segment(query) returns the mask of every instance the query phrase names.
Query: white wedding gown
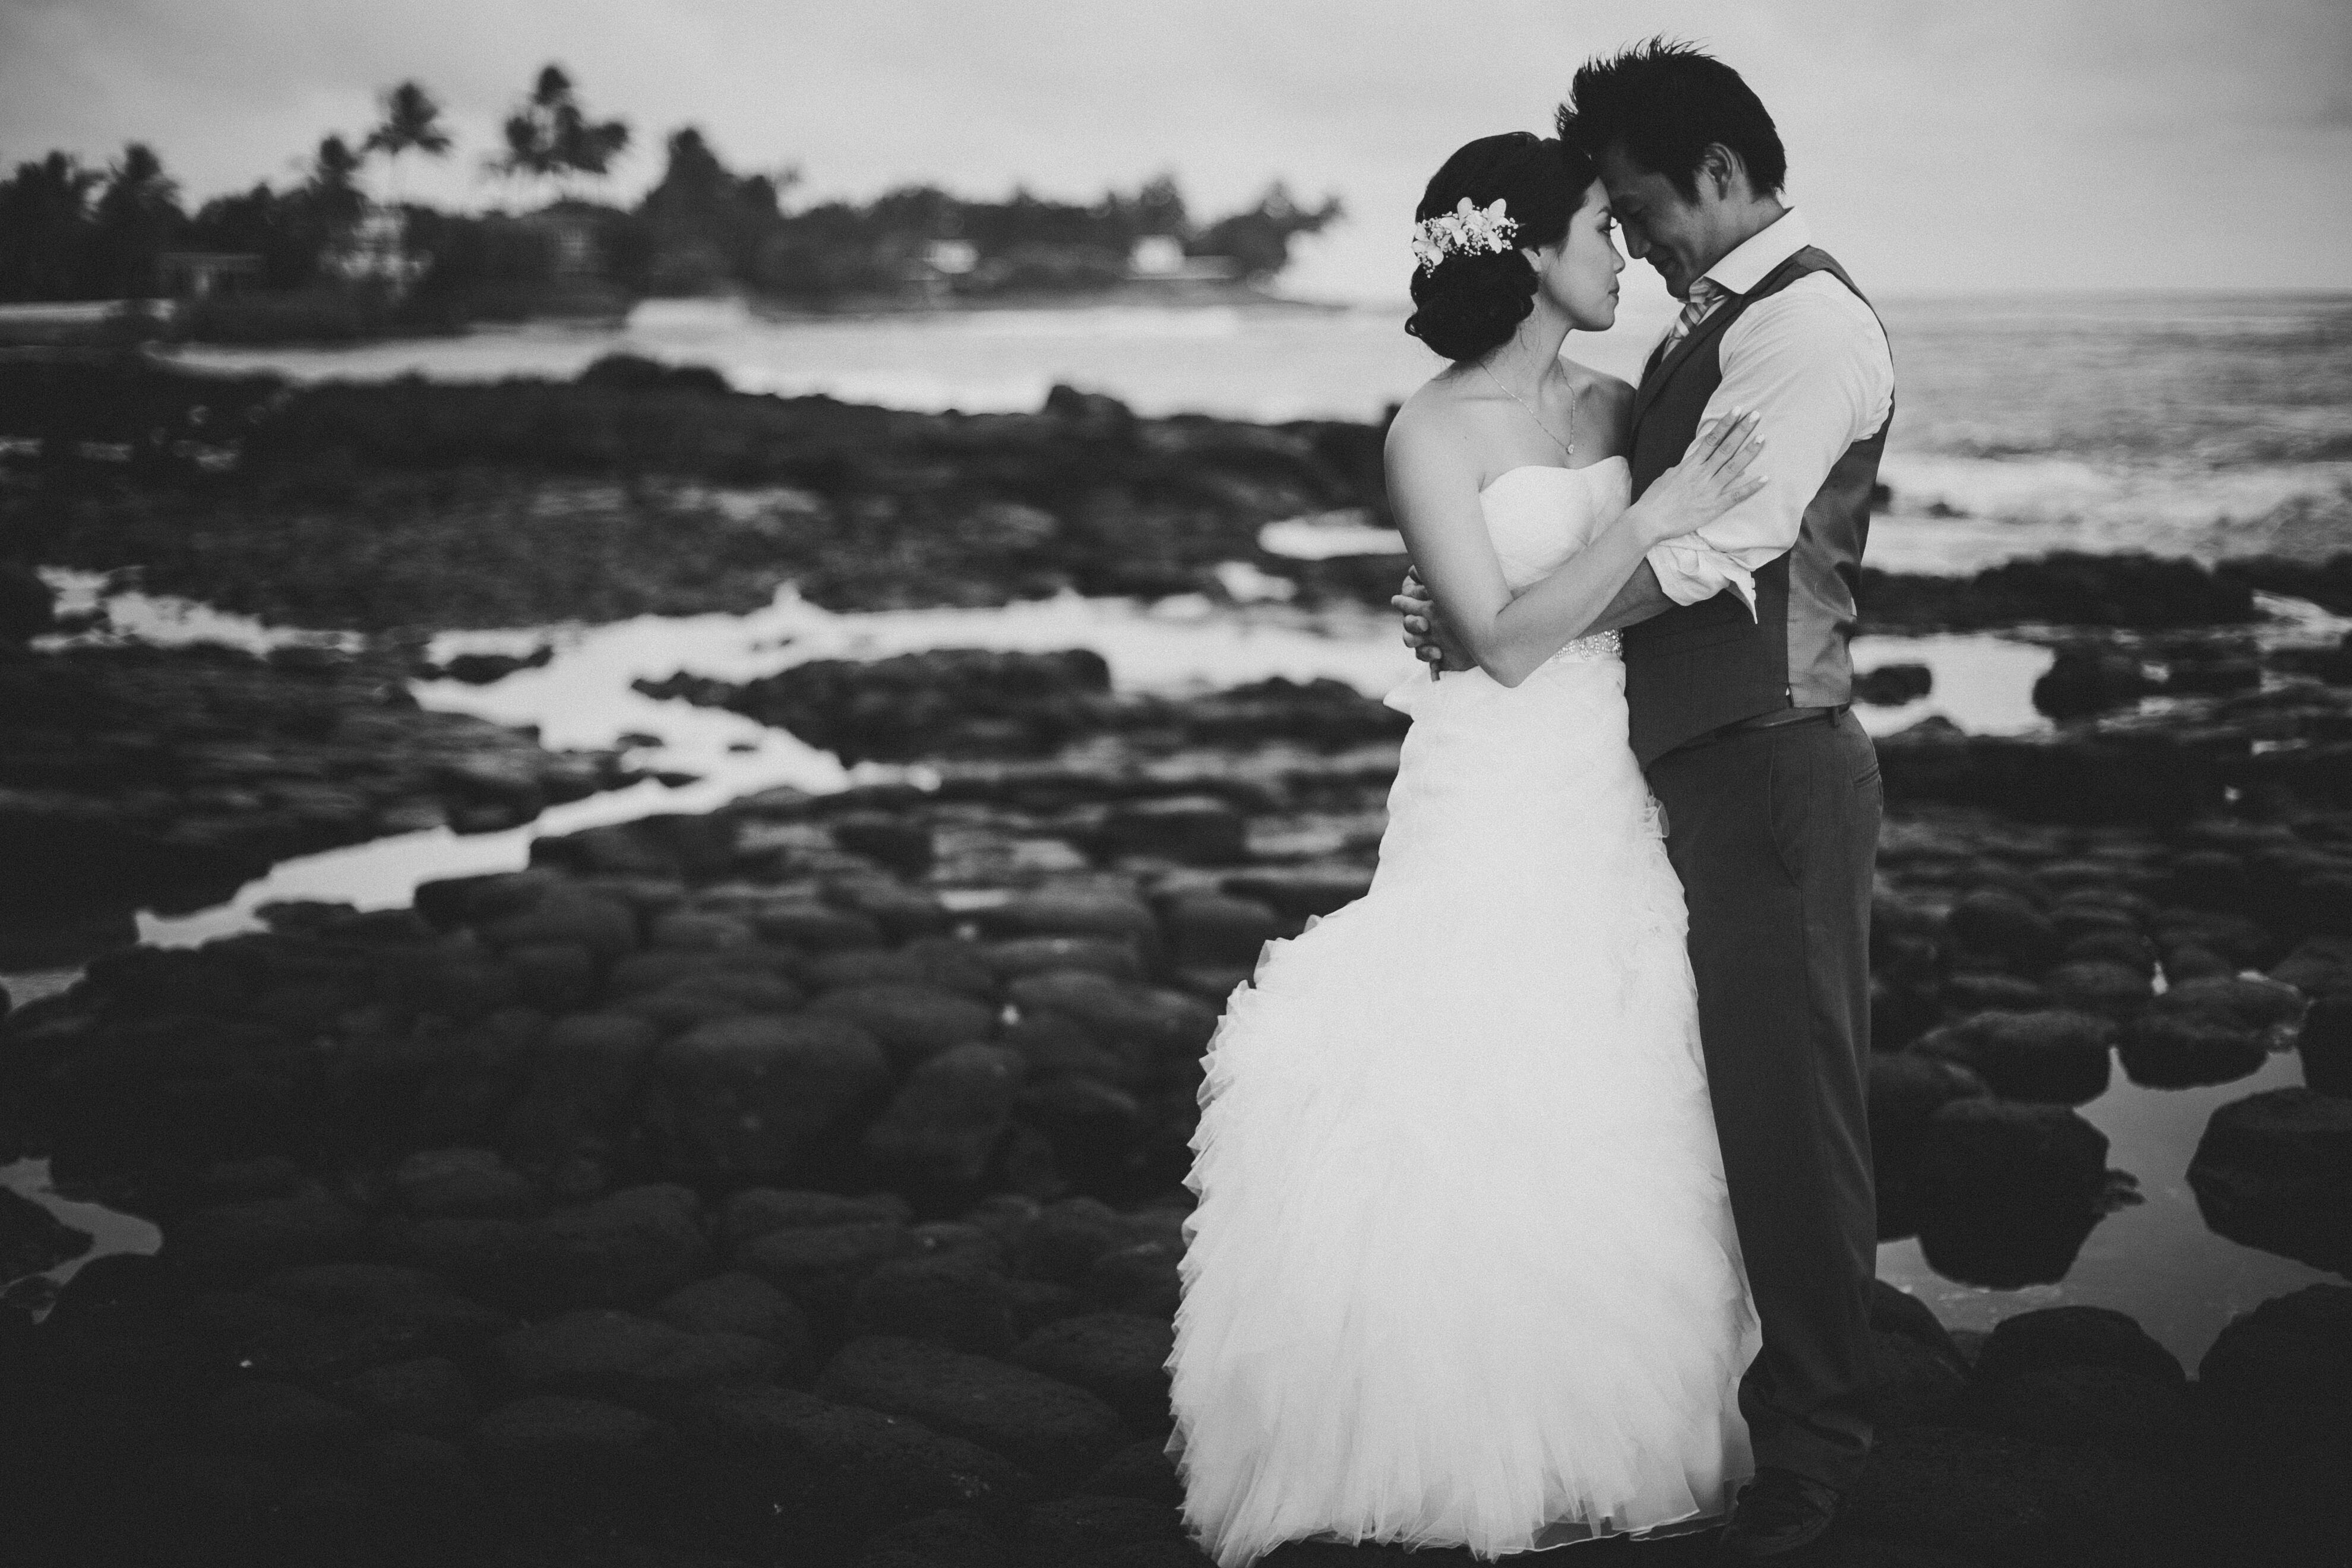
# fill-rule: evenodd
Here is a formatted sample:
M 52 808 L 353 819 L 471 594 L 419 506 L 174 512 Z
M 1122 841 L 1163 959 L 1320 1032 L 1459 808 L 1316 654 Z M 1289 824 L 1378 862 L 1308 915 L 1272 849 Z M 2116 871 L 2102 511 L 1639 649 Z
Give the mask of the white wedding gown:
M 1724 1513 L 1752 1465 L 1735 1392 L 1759 1341 L 1727 1201 L 1699 1046 L 1681 889 L 1665 855 L 1658 813 L 1628 747 L 1622 663 L 1613 633 L 1571 645 L 1513 689 L 1477 671 L 1409 678 L 1386 700 L 1412 716 L 1371 891 L 1289 941 L 1268 943 L 1251 983 L 1236 989 L 1207 1053 L 1171 1376 L 1187 1524 L 1223 1568 L 1298 1538 L 1464 1544 L 1487 1556 L 1603 1535 L 1688 1528 Z M 1489 534 L 1514 591 L 1551 573 L 1628 505 L 1629 471 L 1617 458 L 1583 468 L 1514 468 L 1481 493 Z

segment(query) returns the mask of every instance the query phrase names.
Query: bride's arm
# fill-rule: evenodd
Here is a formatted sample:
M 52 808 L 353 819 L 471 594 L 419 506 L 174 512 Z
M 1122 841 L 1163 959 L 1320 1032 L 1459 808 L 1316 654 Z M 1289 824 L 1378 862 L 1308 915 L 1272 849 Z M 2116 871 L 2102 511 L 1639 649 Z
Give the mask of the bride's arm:
M 1479 500 L 1479 468 L 1462 432 L 1443 422 L 1401 418 L 1392 423 L 1385 456 L 1391 501 L 1420 579 L 1430 587 L 1440 613 L 1475 662 L 1502 685 L 1514 687 L 1567 644 L 1590 631 L 1654 542 L 1695 531 L 1761 487 L 1745 472 L 1761 444 L 1752 440 L 1753 416 L 1737 415 L 1701 430 L 1683 461 L 1559 569 L 1513 598 L 1486 531 Z

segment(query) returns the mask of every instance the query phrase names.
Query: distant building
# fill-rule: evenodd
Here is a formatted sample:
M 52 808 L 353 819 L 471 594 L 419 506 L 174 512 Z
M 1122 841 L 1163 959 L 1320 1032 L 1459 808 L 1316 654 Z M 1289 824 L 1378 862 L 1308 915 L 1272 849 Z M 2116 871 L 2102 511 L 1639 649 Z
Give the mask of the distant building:
M 1129 274 L 1136 279 L 1178 281 L 1209 281 L 1228 279 L 1239 275 L 1239 265 L 1228 257 L 1186 256 L 1181 242 L 1169 236 L 1146 236 L 1135 241 L 1129 258 Z
M 262 274 L 263 258 L 253 253 L 166 251 L 157 257 L 158 280 L 163 294 L 181 299 L 199 300 L 242 291 Z
M 426 271 L 430 258 L 411 250 L 407 246 L 405 215 L 394 208 L 371 207 L 339 235 L 320 257 L 321 271 L 349 282 L 381 287 L 395 297 L 403 294 Z

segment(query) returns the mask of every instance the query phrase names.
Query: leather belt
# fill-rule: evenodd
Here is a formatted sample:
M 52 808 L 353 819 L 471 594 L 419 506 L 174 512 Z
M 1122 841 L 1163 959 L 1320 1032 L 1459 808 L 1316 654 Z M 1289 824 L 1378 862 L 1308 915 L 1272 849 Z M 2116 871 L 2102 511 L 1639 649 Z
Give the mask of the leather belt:
M 1702 732 L 1671 750 L 1680 750 L 1714 743 L 1752 731 L 1773 729 L 1813 721 L 1832 721 L 1846 711 L 1850 704 L 1799 707 L 1772 710 L 1731 722 Z

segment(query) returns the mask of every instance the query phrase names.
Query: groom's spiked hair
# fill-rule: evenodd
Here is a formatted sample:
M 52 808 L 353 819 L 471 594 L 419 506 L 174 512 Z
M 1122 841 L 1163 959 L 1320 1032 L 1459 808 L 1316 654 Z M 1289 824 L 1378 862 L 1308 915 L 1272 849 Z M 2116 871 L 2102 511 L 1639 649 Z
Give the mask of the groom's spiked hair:
M 1617 145 L 1637 166 L 1666 177 L 1685 198 L 1696 199 L 1699 161 L 1706 145 L 1718 142 L 1738 154 L 1759 195 L 1780 192 L 1786 181 L 1786 154 L 1772 120 L 1758 97 L 1736 70 L 1690 43 L 1659 37 L 1606 58 L 1591 58 L 1575 73 L 1569 98 L 1556 114 L 1559 138 L 1598 159 L 1605 149 Z

